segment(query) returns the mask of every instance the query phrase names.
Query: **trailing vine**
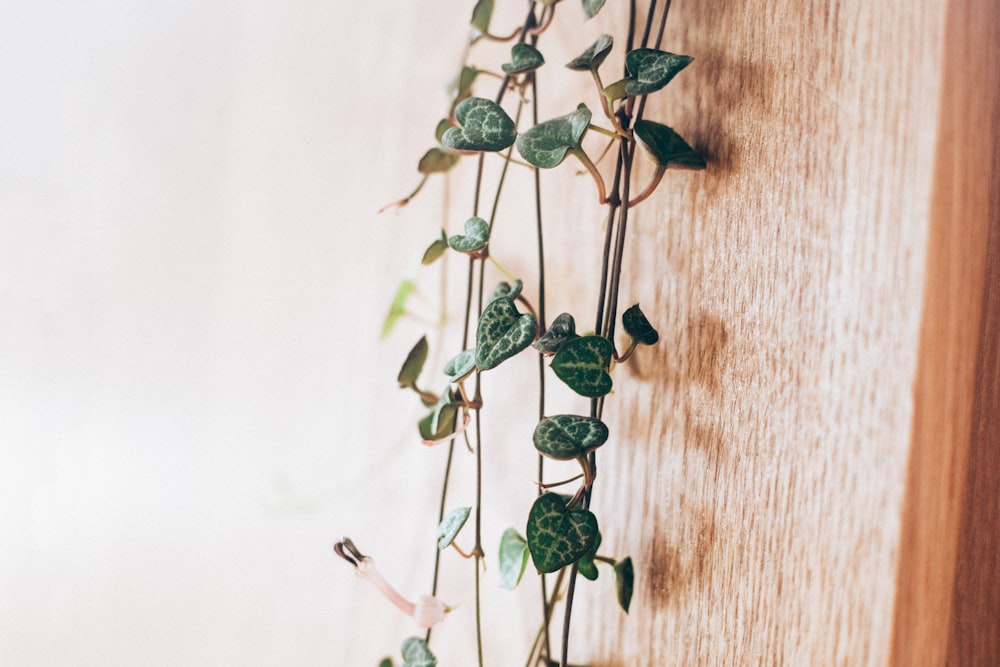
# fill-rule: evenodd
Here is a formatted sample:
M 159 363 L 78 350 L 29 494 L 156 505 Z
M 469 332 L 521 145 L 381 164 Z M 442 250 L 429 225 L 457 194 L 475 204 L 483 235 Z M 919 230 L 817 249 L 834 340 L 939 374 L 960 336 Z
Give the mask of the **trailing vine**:
M 440 393 L 420 384 L 431 346 L 423 336 L 409 352 L 397 377 L 400 387 L 414 392 L 427 411 L 416 427 L 423 445 L 449 447 L 440 501 L 431 593 L 410 601 L 379 576 L 373 561 L 346 537 L 333 550 L 427 633 L 407 639 L 401 647 L 403 667 L 435 666 L 431 628 L 455 610 L 437 598 L 442 551 L 451 547 L 473 562 L 475 588 L 474 608 L 478 665 L 483 665 L 481 576 L 485 554 L 482 521 L 483 440 L 482 415 L 488 405 L 482 377 L 516 355 L 536 351 L 539 369 L 536 384 L 539 390 L 539 407 L 532 438 L 537 455 L 537 493 L 522 529 L 510 526 L 500 536 L 497 556 L 502 587 L 517 589 L 530 561 L 539 575 L 542 603 L 540 627 L 525 665 L 568 666 L 574 598 L 578 577 L 597 580 L 600 565 L 611 567 L 618 605 L 628 613 L 635 577 L 632 560 L 599 554 L 601 539 L 598 517 L 591 510 L 597 470 L 597 453 L 613 436 L 602 418 L 617 364 L 626 363 L 639 345 L 656 345 L 659 335 L 637 303 L 621 313 L 624 346 L 616 345 L 620 285 L 628 223 L 633 211 L 654 192 L 668 168 L 703 169 L 706 162 L 669 126 L 643 118 L 647 96 L 664 88 L 693 58 L 661 49 L 670 2 L 649 0 L 641 36 L 636 40 L 637 2 L 630 2 L 624 75 L 605 85 L 601 69 L 616 40 L 603 34 L 565 67 L 590 76 L 597 116 L 583 103 L 559 117 L 538 121 L 536 70 L 547 63 L 537 43 L 555 24 L 561 0 L 533 1 L 520 27 L 497 36 L 493 22 L 493 0 L 478 0 L 473 8 L 467 56 L 481 40 L 511 41 L 510 60 L 500 65 L 500 84 L 493 98 L 477 96 L 486 72 L 463 62 L 446 118 L 438 124 L 436 145 L 418 160 L 419 183 L 412 193 L 389 206 L 405 206 L 434 174 L 449 172 L 465 158 L 477 159 L 472 211 L 459 230 L 441 231 L 423 252 L 422 263 L 432 264 L 448 252 L 468 257 L 461 346 L 444 366 Z M 548 322 L 545 305 L 545 259 L 540 171 L 559 167 L 571 156 L 594 182 L 594 203 L 607 211 L 593 332 L 578 334 L 575 316 L 563 312 Z M 488 262 L 506 274 L 490 252 L 490 241 L 501 223 L 496 212 L 509 168 L 533 169 L 538 262 L 536 299 L 526 297 L 522 281 L 509 277 L 486 294 L 486 269 Z M 448 509 L 448 488 L 458 440 L 476 460 L 475 492 L 471 504 Z M 590 400 L 589 414 L 546 414 L 545 386 L 549 372 L 570 390 Z M 605 136 L 614 156 L 614 169 L 602 171 L 583 145 L 591 133 Z M 409 278 L 400 285 L 382 331 L 387 336 L 406 311 L 415 283 Z M 544 460 L 577 461 L 581 473 L 568 481 L 546 481 Z M 491 155 L 502 161 L 489 211 L 483 214 L 484 162 Z M 634 158 L 641 151 L 656 164 L 652 178 L 633 195 Z M 469 551 L 461 549 L 456 542 L 471 517 L 473 533 Z M 602 9 L 605 0 L 582 0 L 583 11 L 590 19 Z M 562 604 L 561 637 L 551 636 L 553 615 Z M 531 115 L 530 127 L 522 127 L 527 104 Z M 551 490 L 576 484 L 569 494 Z M 385 657 L 379 667 L 393 667 L 393 660 Z

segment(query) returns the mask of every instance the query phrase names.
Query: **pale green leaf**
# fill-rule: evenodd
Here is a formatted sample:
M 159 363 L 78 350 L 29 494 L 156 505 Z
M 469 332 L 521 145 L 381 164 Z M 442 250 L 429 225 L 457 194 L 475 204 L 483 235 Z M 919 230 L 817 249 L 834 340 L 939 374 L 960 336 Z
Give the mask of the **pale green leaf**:
M 400 667 L 436 667 L 437 659 L 428 647 L 424 640 L 416 637 L 412 637 L 405 640 L 402 645 L 402 656 L 405 662 Z
M 450 383 L 457 383 L 464 379 L 475 370 L 475 349 L 469 349 L 461 352 L 446 363 L 443 370 L 444 374 L 448 376 Z
M 523 43 L 516 43 L 511 50 L 511 62 L 502 64 L 501 69 L 508 74 L 519 74 L 532 71 L 544 64 L 544 58 L 540 52 L 534 47 L 529 44 Z
M 454 540 L 457 535 L 465 524 L 471 512 L 471 507 L 461 507 L 452 511 L 444 518 L 439 526 L 437 535 L 438 539 L 437 545 L 439 550 L 447 548 Z
M 587 18 L 592 18 L 597 15 L 597 14 L 605 4 L 605 0 L 582 0 L 582 5 Z
M 440 148 L 434 148 L 430 149 L 423 155 L 418 163 L 418 173 L 425 174 L 440 173 L 449 171 L 459 160 L 460 156 L 455 153 L 445 151 Z
M 526 540 L 513 528 L 508 528 L 502 535 L 498 551 L 501 586 L 509 590 L 514 590 L 520 581 L 526 568 L 529 556 Z
M 385 339 L 392 331 L 400 318 L 406 313 L 406 304 L 415 287 L 415 283 L 409 279 L 405 279 L 401 283 L 396 292 L 392 301 L 389 312 L 384 322 L 380 336 L 381 339 Z
M 586 51 L 565 65 L 567 68 L 579 71 L 597 71 L 597 70 L 610 52 L 613 45 L 613 37 L 603 33 Z
M 399 372 L 397 379 L 401 388 L 415 388 L 417 380 L 427 359 L 429 347 L 426 337 L 424 335 L 410 351 Z
M 442 256 L 449 246 L 443 228 L 438 238 L 428 246 L 423 255 L 421 261 L 422 265 L 430 265 Z
M 476 252 L 485 248 L 489 241 L 489 225 L 487 221 L 478 217 L 471 217 L 464 224 L 465 235 L 453 235 L 448 240 L 448 244 L 453 250 L 463 253 L 471 253 Z

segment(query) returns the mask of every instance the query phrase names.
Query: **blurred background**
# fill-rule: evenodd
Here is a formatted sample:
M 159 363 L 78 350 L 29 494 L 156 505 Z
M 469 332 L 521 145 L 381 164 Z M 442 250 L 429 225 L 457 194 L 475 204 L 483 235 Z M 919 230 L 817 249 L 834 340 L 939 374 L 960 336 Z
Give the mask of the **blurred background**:
M 329 547 L 344 533 L 380 557 L 381 570 L 411 596 L 429 589 L 429 552 L 408 561 L 391 550 L 397 535 L 434 527 L 438 489 L 402 486 L 425 467 L 439 477 L 443 452 L 428 456 L 413 438 L 420 408 L 394 385 L 399 363 L 422 329 L 412 323 L 381 345 L 378 335 L 396 285 L 417 267 L 421 246 L 440 224 L 441 184 L 433 184 L 403 217 L 375 212 L 416 185 L 416 159 L 433 142 L 433 127 L 448 103 L 443 87 L 460 57 L 469 8 L 462 2 L 411 3 L 283 2 L 41 1 L 6 5 L 0 28 L 0 527 L 0 663 L 8 665 L 236 665 L 374 664 L 415 630 L 357 583 Z M 431 20 L 452 38 L 426 53 Z M 390 493 L 398 494 L 382 522 L 371 514 Z

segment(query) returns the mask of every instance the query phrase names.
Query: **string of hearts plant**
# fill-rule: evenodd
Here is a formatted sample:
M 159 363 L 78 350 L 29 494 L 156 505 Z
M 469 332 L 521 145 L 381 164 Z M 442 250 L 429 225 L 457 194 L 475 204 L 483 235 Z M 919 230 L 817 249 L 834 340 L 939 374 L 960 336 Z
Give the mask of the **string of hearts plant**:
M 473 10 L 467 55 L 480 40 L 511 41 L 510 61 L 501 65 L 499 92 L 491 99 L 473 95 L 477 82 L 490 73 L 463 63 L 447 116 L 437 127 L 439 145 L 426 152 L 417 165 L 422 179 L 414 192 L 393 205 L 402 206 L 418 193 L 430 175 L 451 171 L 466 155 L 477 161 L 472 211 L 461 232 L 448 236 L 444 229 L 423 253 L 423 264 L 431 264 L 449 251 L 467 256 L 468 264 L 461 349 L 444 365 L 445 387 L 439 395 L 418 385 L 430 350 L 425 336 L 411 349 L 397 377 L 401 387 L 414 391 L 428 412 L 417 426 L 424 445 L 447 444 L 448 454 L 441 497 L 432 591 L 411 603 L 376 572 L 373 561 L 346 537 L 333 550 L 427 632 L 424 637 L 411 637 L 402 644 L 403 667 L 435 666 L 430 629 L 453 610 L 437 598 L 441 551 L 451 546 L 471 516 L 474 530 L 472 553 L 460 552 L 474 562 L 476 640 L 480 667 L 484 664 L 481 615 L 483 445 L 481 414 L 486 405 L 483 375 L 530 347 L 538 353 L 538 376 L 523 383 L 538 386 L 539 408 L 533 433 L 539 490 L 521 530 L 509 527 L 499 539 L 499 570 L 504 588 L 517 587 L 530 559 L 540 576 L 542 606 L 540 628 L 525 665 L 568 666 L 574 594 L 578 576 L 596 580 L 600 563 L 612 567 L 619 606 L 628 612 L 635 578 L 631 558 L 615 559 L 598 553 L 601 542 L 598 517 L 590 510 L 599 450 L 611 436 L 602 417 L 615 366 L 627 361 L 638 345 L 654 345 L 660 336 L 636 303 L 620 315 L 626 341 L 620 352 L 615 340 L 621 274 L 628 223 L 636 207 L 656 189 L 667 168 L 704 169 L 705 161 L 670 127 L 643 117 L 647 96 L 664 88 L 693 58 L 660 49 L 670 4 L 649 0 L 641 35 L 637 37 L 637 2 L 630 2 L 624 76 L 605 85 L 600 68 L 614 47 L 614 38 L 604 34 L 565 67 L 592 78 L 599 121 L 584 103 L 560 117 L 538 122 L 536 71 L 546 63 L 538 44 L 543 33 L 554 26 L 560 0 L 533 1 L 522 24 L 505 37 L 492 34 L 493 0 L 479 0 Z M 595 204 L 607 211 L 593 333 L 577 334 L 575 317 L 565 312 L 547 322 L 540 171 L 559 167 L 569 155 L 579 161 L 595 183 Z M 500 267 L 490 253 L 490 241 L 501 227 L 496 209 L 510 166 L 533 170 L 538 258 L 537 299 L 533 304 L 525 295 L 522 281 L 509 278 L 484 297 L 487 263 Z M 447 512 L 449 482 L 457 438 L 462 438 L 476 461 L 475 501 Z M 546 415 L 545 384 L 548 369 L 571 390 L 591 400 L 589 413 Z M 582 474 L 565 482 L 549 483 L 544 478 L 544 459 L 578 461 Z M 490 213 L 480 215 L 486 158 L 502 160 Z M 585 149 L 584 139 L 601 134 L 614 159 L 609 180 Z M 404 313 L 415 283 L 406 279 L 398 290 L 382 333 L 386 336 Z M 651 180 L 633 197 L 633 161 L 640 150 L 656 164 Z M 555 608 L 562 603 L 563 615 L 559 652 L 555 654 L 550 629 Z M 605 0 L 581 0 L 587 19 L 601 11 Z M 563 495 L 549 489 L 578 482 L 575 492 Z M 531 127 L 522 128 L 522 111 L 531 105 Z M 385 658 L 379 667 L 393 667 L 393 659 Z

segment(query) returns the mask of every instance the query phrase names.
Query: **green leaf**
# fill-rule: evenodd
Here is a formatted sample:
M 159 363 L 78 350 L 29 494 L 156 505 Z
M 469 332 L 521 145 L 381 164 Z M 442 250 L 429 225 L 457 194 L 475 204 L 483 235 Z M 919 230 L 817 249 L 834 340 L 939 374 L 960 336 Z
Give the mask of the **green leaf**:
M 638 343 L 646 345 L 654 345 L 659 339 L 658 332 L 653 328 L 640 308 L 639 304 L 635 304 L 623 313 L 622 317 L 623 327 L 628 334 Z
M 631 557 L 627 557 L 614 565 L 616 595 L 619 603 L 623 610 L 628 613 L 633 592 L 634 580 L 634 572 Z
M 384 322 L 380 337 L 381 339 L 385 339 L 392 331 L 400 318 L 406 313 L 405 307 L 408 299 L 415 289 L 415 284 L 411 279 L 406 279 L 402 281 L 395 294 L 388 314 Z
M 402 645 L 402 656 L 405 662 L 400 667 L 436 667 L 437 659 L 428 647 L 424 640 L 416 637 L 412 637 L 405 640 Z
M 439 144 L 443 135 L 446 130 L 452 127 L 452 124 L 446 119 L 441 119 L 438 123 L 435 128 L 435 137 Z
M 593 18 L 601 9 L 605 5 L 605 0 L 582 0 L 582 5 L 587 18 Z
M 450 170 L 459 160 L 460 156 L 455 153 L 448 152 L 436 147 L 430 149 L 423 155 L 418 163 L 418 172 L 422 174 L 442 173 Z
M 521 314 L 517 309 L 512 298 L 502 297 L 491 302 L 486 306 L 477 326 L 476 347 L 476 365 L 482 372 L 494 368 L 502 362 L 526 348 L 534 339 L 537 329 L 537 320 L 532 314 Z
M 461 101 L 468 98 L 471 94 L 471 90 L 476 78 L 481 71 L 471 66 L 463 66 L 458 75 L 448 86 L 448 93 L 452 100 L 452 112 Z M 438 123 L 436 130 L 436 135 L 439 143 L 442 139 L 445 131 L 453 126 L 446 119 Z
M 544 59 L 541 53 L 534 47 L 525 43 L 516 43 L 511 50 L 511 62 L 502 64 L 501 69 L 508 74 L 518 74 L 533 71 L 545 63 Z
M 505 281 L 500 282 L 494 289 L 487 300 L 487 304 L 501 297 L 508 297 L 515 300 L 519 297 L 523 288 L 523 282 L 519 279 L 514 281 L 513 285 Z
M 465 235 L 453 235 L 448 240 L 448 244 L 453 250 L 463 253 L 471 253 L 481 250 L 486 247 L 489 241 L 489 224 L 484 219 L 477 217 L 471 217 L 464 224 Z
M 425 335 L 418 341 L 410 351 L 398 375 L 397 379 L 401 388 L 415 388 L 417 380 L 427 359 L 429 346 Z
M 526 540 L 513 528 L 508 528 L 502 535 L 498 552 L 499 556 L 499 565 L 502 587 L 509 590 L 514 590 L 520 581 L 526 568 L 529 555 Z
M 602 539 L 600 532 L 598 532 L 597 537 L 590 549 L 582 556 L 578 562 L 578 569 L 579 573 L 590 581 L 594 581 L 598 579 L 599 573 L 598 569 L 594 560 L 601 543 Z
M 449 383 L 455 383 L 459 382 L 467 377 L 475 370 L 475 349 L 469 349 L 461 352 L 446 363 L 444 367 L 443 371 L 449 378 Z
M 638 95 L 652 93 L 666 86 L 674 76 L 692 62 L 693 58 L 689 56 L 675 54 L 654 49 L 640 48 L 629 52 L 626 56 L 626 65 L 631 77 L 626 80 L 625 89 L 629 95 Z
M 466 522 L 471 512 L 471 507 L 460 507 L 450 512 L 443 520 L 439 526 L 437 535 L 438 539 L 437 545 L 439 550 L 443 550 L 451 544 Z
M 567 313 L 562 313 L 553 320 L 548 329 L 532 346 L 545 356 L 549 356 L 554 355 L 567 342 L 579 337 L 575 331 L 575 321 L 571 314 Z
M 442 256 L 449 246 L 443 228 L 439 236 L 425 251 L 421 261 L 422 265 L 430 265 Z
M 631 80 L 630 78 L 625 78 L 608 85 L 602 90 L 602 93 L 610 102 L 627 97 L 628 93 L 626 89 L 627 85 Z
M 478 0 L 473 11 L 471 22 L 472 27 L 477 31 L 482 34 L 488 33 L 490 23 L 494 7 L 494 0 Z
M 596 516 L 586 509 L 569 510 L 561 496 L 553 493 L 546 493 L 537 499 L 530 510 L 526 530 L 528 547 L 534 564 L 538 572 L 551 573 L 575 562 L 591 548 L 598 533 L 598 526 Z
M 652 160 L 662 167 L 675 167 L 693 169 L 704 169 L 706 165 L 704 159 L 671 128 L 656 122 L 644 120 L 638 120 L 634 126 L 634 133 L 637 140 L 649 154 Z
M 613 37 L 603 33 L 586 51 L 565 65 L 571 70 L 584 71 L 597 71 L 597 70 L 610 52 L 613 45 Z
M 517 150 L 526 161 L 539 168 L 552 168 L 559 165 L 571 149 L 578 149 L 583 136 L 588 129 L 592 115 L 587 106 L 581 105 L 577 110 L 569 114 L 538 124 L 517 137 Z
M 450 391 L 446 390 L 439 400 L 425 417 L 418 422 L 418 428 L 422 439 L 429 441 L 437 441 L 445 438 L 454 432 L 458 411 L 458 407 Z
M 555 460 L 571 460 L 585 455 L 604 444 L 609 436 L 608 427 L 600 420 L 595 418 L 565 414 L 542 418 L 533 432 L 533 442 L 539 452 Z
M 513 144 L 517 136 L 514 122 L 500 106 L 486 98 L 471 97 L 458 104 L 456 108 L 456 117 L 461 127 L 454 127 L 447 130 L 442 137 L 442 145 L 446 148 L 462 151 L 500 151 Z
M 388 657 L 386 657 L 379 663 L 379 667 L 394 667 L 392 659 Z
M 595 336 L 584 336 L 570 341 L 561 347 L 553 359 L 551 366 L 557 376 L 579 395 L 594 398 L 606 395 L 612 389 L 612 380 L 607 372 L 613 352 L 613 346 L 606 338 Z

